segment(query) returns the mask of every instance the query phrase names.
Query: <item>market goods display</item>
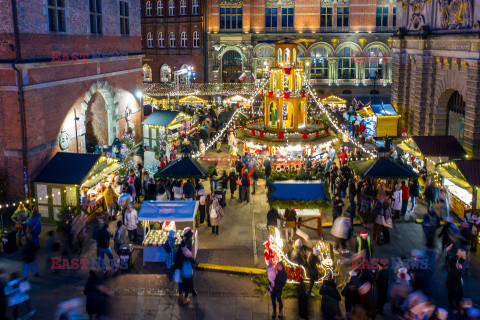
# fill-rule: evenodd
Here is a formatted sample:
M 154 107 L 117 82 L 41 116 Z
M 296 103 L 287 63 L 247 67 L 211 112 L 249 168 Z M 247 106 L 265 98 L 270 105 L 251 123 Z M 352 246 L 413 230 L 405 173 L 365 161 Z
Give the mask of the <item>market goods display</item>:
M 144 246 L 160 246 L 164 245 L 167 239 L 168 233 L 168 231 L 156 230 L 151 230 L 147 235 L 142 244 Z M 181 243 L 182 239 L 183 231 L 175 231 L 175 245 L 179 245 Z

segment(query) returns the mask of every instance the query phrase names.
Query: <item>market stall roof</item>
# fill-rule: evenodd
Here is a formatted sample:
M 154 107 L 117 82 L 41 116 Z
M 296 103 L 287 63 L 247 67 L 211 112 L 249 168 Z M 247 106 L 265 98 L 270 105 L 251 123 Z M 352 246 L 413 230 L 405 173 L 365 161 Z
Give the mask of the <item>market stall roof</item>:
M 69 185 L 81 185 L 87 177 L 89 173 L 98 161 L 101 156 L 100 154 L 84 154 L 65 152 L 57 152 L 36 178 L 33 182 L 49 183 Z
M 206 174 L 206 170 L 202 167 L 198 161 L 189 157 L 182 157 L 182 158 L 174 160 L 169 163 L 165 167 L 155 174 L 155 177 L 160 177 L 183 178 L 195 178 L 204 177 Z
M 223 112 L 218 116 L 218 121 L 219 123 L 223 123 L 228 122 L 231 118 L 235 111 L 236 110 L 231 110 Z M 240 121 L 244 120 L 248 120 L 249 118 L 248 116 L 241 112 L 238 112 L 237 115 L 237 120 L 241 120 Z
M 460 159 L 465 157 L 466 153 L 463 148 L 454 136 L 412 136 L 413 141 L 423 155 L 429 157 L 448 157 L 451 159 Z
M 454 162 L 471 186 L 480 186 L 480 160 L 455 160 Z
M 138 220 L 143 221 L 176 221 L 178 222 L 193 221 L 196 212 L 198 207 L 198 201 L 144 201 L 141 208 L 138 216 Z
M 372 160 L 355 161 L 350 163 L 354 170 L 361 175 L 365 177 L 375 178 L 392 179 L 400 179 L 415 178 L 419 176 L 411 169 L 405 165 L 399 163 L 390 158 L 380 157 Z
M 368 105 L 365 107 L 357 111 L 358 114 L 363 117 L 378 116 L 395 116 L 399 117 L 399 116 L 392 104 L 375 104 L 373 105 Z
M 195 95 L 188 95 L 188 96 L 180 98 L 179 101 L 179 103 L 203 103 L 205 104 L 207 100 L 203 97 Z
M 240 102 L 245 101 L 249 99 L 247 96 L 243 95 L 236 95 L 229 97 L 226 100 L 225 98 L 225 102 L 230 103 L 236 102 Z
M 180 117 L 188 117 L 187 115 L 182 112 L 178 111 L 166 110 L 156 110 L 141 123 L 145 125 L 157 126 L 161 126 L 166 127 Z
M 325 94 L 321 96 L 320 97 L 320 102 L 323 103 L 330 104 L 328 103 L 339 104 L 346 104 L 347 102 L 347 100 L 336 95 L 330 94 Z

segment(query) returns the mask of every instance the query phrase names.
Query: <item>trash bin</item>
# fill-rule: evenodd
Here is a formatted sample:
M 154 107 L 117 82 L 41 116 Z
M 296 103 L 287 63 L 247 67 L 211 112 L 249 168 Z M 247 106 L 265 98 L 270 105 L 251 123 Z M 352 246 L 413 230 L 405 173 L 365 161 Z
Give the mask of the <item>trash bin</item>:
M 226 189 L 221 188 L 217 188 L 214 193 L 216 198 L 218 199 L 219 203 L 222 207 L 222 208 L 226 206 Z
M 17 249 L 16 238 L 16 234 L 17 234 L 16 230 L 3 230 L 2 235 L 2 239 L 3 247 L 2 251 L 6 254 L 14 253 Z
M 130 272 L 133 267 L 132 253 L 133 251 L 133 244 L 123 244 L 119 249 L 120 264 L 120 268 L 121 272 Z

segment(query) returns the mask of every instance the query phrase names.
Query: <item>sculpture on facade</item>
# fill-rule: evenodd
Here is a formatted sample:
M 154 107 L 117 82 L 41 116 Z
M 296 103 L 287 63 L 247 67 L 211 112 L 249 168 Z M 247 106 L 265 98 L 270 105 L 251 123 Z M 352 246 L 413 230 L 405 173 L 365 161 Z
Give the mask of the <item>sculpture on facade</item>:
M 471 0 L 439 0 L 440 24 L 441 29 L 456 29 L 471 28 L 473 25 L 473 4 Z

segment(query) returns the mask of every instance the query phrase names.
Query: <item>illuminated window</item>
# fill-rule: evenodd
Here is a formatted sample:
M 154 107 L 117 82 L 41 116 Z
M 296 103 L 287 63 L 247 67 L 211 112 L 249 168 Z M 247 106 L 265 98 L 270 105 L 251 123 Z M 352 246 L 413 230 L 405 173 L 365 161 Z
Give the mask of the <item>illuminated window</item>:
M 322 47 L 318 47 L 313 50 L 311 54 L 311 58 L 310 75 L 311 79 L 328 79 L 329 74 L 328 71 L 328 54 L 327 50 Z
M 220 30 L 229 30 L 242 29 L 243 23 L 242 8 L 243 7 L 240 6 L 236 7 L 221 7 L 220 10 Z
M 180 3 L 180 15 L 186 15 L 187 13 L 186 14 L 187 7 L 186 0 L 181 0 Z
M 168 4 L 169 12 L 169 16 L 174 16 L 175 5 L 173 0 L 170 0 Z
M 171 81 L 171 69 L 167 64 L 163 64 L 160 71 L 160 82 L 165 83 Z
M 372 77 L 375 77 L 375 73 L 378 78 L 383 78 L 383 60 L 384 56 L 383 52 L 380 48 L 376 47 L 373 47 L 368 50 L 367 54 L 368 54 L 367 60 L 365 63 L 365 78 L 368 79 Z
M 160 32 L 158 35 L 158 47 L 160 48 L 164 48 L 165 46 L 164 40 L 164 36 L 163 32 Z
M 349 47 L 343 47 L 345 48 L 341 49 L 338 55 L 339 58 L 338 63 L 338 74 L 340 79 L 355 79 L 355 64 L 353 60 L 353 50 Z
M 151 68 L 148 64 L 144 64 L 143 67 L 143 82 L 152 82 L 152 72 Z

